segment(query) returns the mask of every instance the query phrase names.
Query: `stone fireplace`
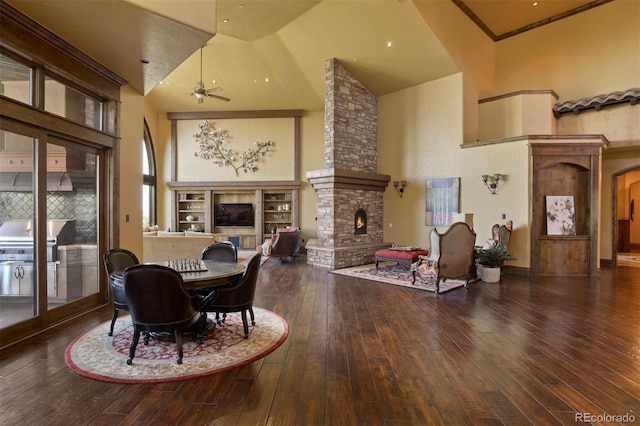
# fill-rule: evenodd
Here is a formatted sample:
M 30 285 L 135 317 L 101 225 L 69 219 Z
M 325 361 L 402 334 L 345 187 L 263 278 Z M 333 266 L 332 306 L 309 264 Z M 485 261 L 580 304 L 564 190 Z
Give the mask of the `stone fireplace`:
M 345 69 L 337 59 L 329 59 L 326 64 L 325 125 L 325 169 L 307 172 L 306 176 L 317 194 L 317 239 L 309 241 L 307 245 L 307 262 L 314 265 L 335 269 L 375 262 L 375 250 L 389 246 L 383 242 L 383 193 L 389 182 L 390 176 L 377 173 L 377 98 Z M 358 217 L 365 226 L 358 227 Z

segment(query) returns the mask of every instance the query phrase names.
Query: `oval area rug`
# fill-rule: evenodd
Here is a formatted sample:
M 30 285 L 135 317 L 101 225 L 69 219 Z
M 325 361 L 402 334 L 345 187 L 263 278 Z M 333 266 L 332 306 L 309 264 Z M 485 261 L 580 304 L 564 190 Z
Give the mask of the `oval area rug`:
M 265 309 L 253 307 L 256 325 L 250 327 L 249 339 L 244 339 L 242 321 L 239 313 L 228 314 L 225 323 L 216 325 L 202 344 L 198 345 L 194 336 L 183 336 L 183 364 L 177 364 L 177 349 L 174 339 L 165 338 L 151 338 L 148 345 L 144 345 L 142 337 L 138 344 L 132 365 L 127 365 L 126 362 L 133 333 L 133 326 L 129 315 L 118 316 L 112 338 L 108 336 L 110 321 L 104 323 L 78 337 L 70 343 L 65 352 L 65 361 L 68 367 L 77 374 L 96 380 L 117 383 L 155 383 L 177 381 L 214 374 L 244 365 L 266 356 L 280 346 L 288 337 L 288 325 L 284 319 L 277 314 Z

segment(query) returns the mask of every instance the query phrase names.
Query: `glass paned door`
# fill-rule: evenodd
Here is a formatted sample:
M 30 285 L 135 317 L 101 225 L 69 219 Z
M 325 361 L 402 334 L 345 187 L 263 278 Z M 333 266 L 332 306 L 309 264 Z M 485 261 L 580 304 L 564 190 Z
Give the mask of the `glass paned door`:
M 97 153 L 76 146 L 47 143 L 47 225 L 49 229 L 48 242 L 50 256 L 47 260 L 47 268 L 56 273 L 47 275 L 55 276 L 54 284 L 48 286 L 48 306 L 49 310 L 99 292 L 99 274 L 100 262 L 98 252 L 98 180 Z
M 21 134 L 0 130 L 0 329 L 37 316 L 35 258 L 35 209 L 33 172 L 35 139 Z

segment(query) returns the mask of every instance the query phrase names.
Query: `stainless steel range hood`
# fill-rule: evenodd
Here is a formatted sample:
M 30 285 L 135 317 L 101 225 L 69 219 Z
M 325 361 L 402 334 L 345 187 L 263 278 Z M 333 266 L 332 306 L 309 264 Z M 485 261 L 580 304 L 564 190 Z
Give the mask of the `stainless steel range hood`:
M 0 172 L 0 191 L 26 192 L 30 192 L 34 190 L 33 183 L 33 176 L 32 172 Z M 71 178 L 67 172 L 49 172 L 47 175 L 47 191 L 74 191 Z

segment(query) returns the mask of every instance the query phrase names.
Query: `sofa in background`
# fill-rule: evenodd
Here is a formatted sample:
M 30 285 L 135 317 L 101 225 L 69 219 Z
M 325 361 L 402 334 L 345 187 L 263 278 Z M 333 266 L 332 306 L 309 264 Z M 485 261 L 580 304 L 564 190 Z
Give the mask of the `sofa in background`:
M 143 255 L 142 262 L 157 262 L 166 261 L 174 259 L 199 259 L 204 248 L 213 243 L 217 242 L 216 236 L 212 234 L 207 234 L 199 232 L 172 232 L 159 231 L 155 232 L 143 232 Z

